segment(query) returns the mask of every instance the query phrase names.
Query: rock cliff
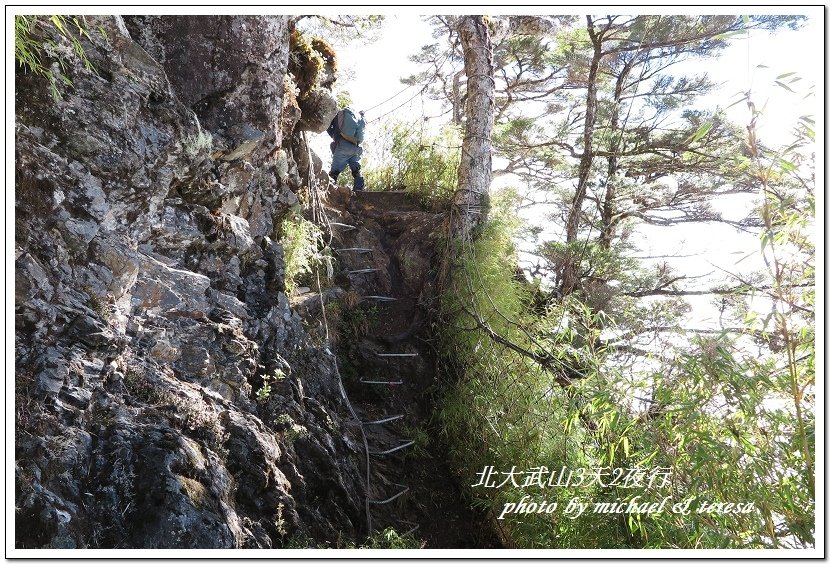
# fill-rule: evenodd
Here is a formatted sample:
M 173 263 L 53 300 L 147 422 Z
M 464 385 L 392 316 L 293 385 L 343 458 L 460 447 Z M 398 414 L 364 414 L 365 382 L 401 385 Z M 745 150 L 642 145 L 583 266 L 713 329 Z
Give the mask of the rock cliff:
M 307 152 L 301 131 L 323 131 L 336 107 L 325 86 L 298 88 L 307 78 L 290 71 L 291 24 L 287 17 L 135 17 L 86 17 L 89 34 L 80 41 L 91 66 L 85 68 L 62 34 L 46 25 L 38 29 L 40 41 L 51 40 L 72 84 L 59 84 L 60 98 L 54 99 L 44 79 L 19 67 L 16 75 L 15 158 L 16 547 L 21 548 L 191 548 L 276 547 L 289 537 L 329 539 L 360 534 L 364 525 L 359 431 L 342 400 L 332 353 L 312 340 L 286 297 L 280 221 L 299 208 L 297 193 L 311 174 L 320 175 L 319 160 Z

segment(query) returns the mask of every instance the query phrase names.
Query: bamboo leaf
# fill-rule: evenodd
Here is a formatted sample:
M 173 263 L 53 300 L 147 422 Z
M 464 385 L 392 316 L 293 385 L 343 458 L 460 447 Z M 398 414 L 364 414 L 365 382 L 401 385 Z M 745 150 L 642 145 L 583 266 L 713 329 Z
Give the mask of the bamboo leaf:
M 67 32 L 64 26 L 63 20 L 62 16 L 54 15 L 50 17 L 50 20 L 62 35 L 67 36 Z
M 797 166 L 793 163 L 780 158 L 777 158 L 777 164 L 786 172 L 791 172 L 797 169 Z
M 747 30 L 741 29 L 743 30 L 737 30 L 720 34 L 714 37 L 720 40 L 724 39 L 728 39 L 739 36 L 744 36 L 748 34 Z
M 790 92 L 794 93 L 794 90 L 793 90 L 788 86 L 780 81 L 776 80 L 775 83 L 777 85 L 785 89 Z
M 705 136 L 711 129 L 713 124 L 710 121 L 701 125 L 698 129 L 691 137 L 688 142 L 690 144 L 694 143 Z

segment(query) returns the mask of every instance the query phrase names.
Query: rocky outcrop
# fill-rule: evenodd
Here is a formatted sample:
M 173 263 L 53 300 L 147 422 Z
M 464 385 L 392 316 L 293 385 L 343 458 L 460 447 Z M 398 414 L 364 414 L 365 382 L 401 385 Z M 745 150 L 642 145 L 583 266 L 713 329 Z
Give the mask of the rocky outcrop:
M 361 532 L 363 494 L 354 424 L 341 399 L 333 356 L 311 340 L 284 293 L 284 258 L 277 227 L 281 219 L 299 206 L 296 195 L 314 160 L 293 128 L 304 117 L 297 100 L 297 78 L 288 73 L 290 23 L 286 17 L 86 17 L 90 38 L 80 38 L 93 69 L 85 69 L 62 36 L 47 25 L 38 31 L 64 54 L 72 86 L 60 85 L 61 99 L 54 100 L 44 79 L 19 69 L 16 76 L 15 168 L 16 546 L 20 548 L 129 547 L 189 548 L 273 547 L 294 536 L 325 540 Z M 334 113 L 321 102 L 300 127 L 314 132 Z M 305 153 L 300 168 L 294 154 L 300 147 Z

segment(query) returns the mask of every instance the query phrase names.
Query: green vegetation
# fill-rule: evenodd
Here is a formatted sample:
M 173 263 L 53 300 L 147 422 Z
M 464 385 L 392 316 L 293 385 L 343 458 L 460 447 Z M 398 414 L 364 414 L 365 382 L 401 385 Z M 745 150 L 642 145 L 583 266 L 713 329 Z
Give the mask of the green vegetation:
M 88 58 L 80 40 L 81 38 L 92 39 L 87 29 L 85 18 L 69 17 L 60 15 L 38 16 L 15 15 L 15 58 L 19 66 L 47 79 L 54 99 L 57 100 L 61 98 L 58 85 L 72 86 L 72 81 L 67 75 L 69 64 L 69 53 L 61 47 L 60 42 L 67 43 L 74 55 L 87 70 L 94 72 L 94 67 Z M 58 62 L 59 71 L 55 72 L 54 68 L 49 62 L 49 58 Z M 106 33 L 100 26 L 98 32 L 104 40 L 108 40 Z
M 81 290 L 89 296 L 87 304 L 89 308 L 95 312 L 101 319 L 108 322 L 112 316 L 108 306 L 108 296 L 101 297 L 88 285 L 82 285 Z
M 322 232 L 317 225 L 299 216 L 297 217 L 285 217 L 280 226 L 280 242 L 283 247 L 284 253 L 286 293 L 290 295 L 297 288 L 302 277 L 312 273 L 315 265 L 326 264 L 329 268 L 333 259 L 322 251 Z
M 192 159 L 193 159 L 203 152 L 211 152 L 213 145 L 213 139 L 212 135 L 209 131 L 203 130 L 197 121 L 198 132 L 197 134 L 185 137 L 183 141 L 183 147 L 185 155 Z
M 531 254 L 536 265 L 518 273 L 516 205 L 496 200 L 478 237 L 445 252 L 438 327 L 443 361 L 456 379 L 444 396 L 438 420 L 473 505 L 488 509 L 511 546 L 529 548 L 799 548 L 815 546 L 815 247 L 809 234 L 814 224 L 814 124 L 808 116 L 800 118 L 794 143 L 782 149 L 759 143 L 754 131 L 761 116 L 747 96 L 732 103 L 751 108 L 748 128 L 730 122 L 725 111 L 703 103 L 718 87 L 705 75 L 686 75 L 686 62 L 712 60 L 735 38 L 754 30 L 797 28 L 804 19 L 797 16 L 605 16 L 571 18 L 539 16 L 500 22 L 517 31 L 494 40 L 492 48 L 496 88 L 493 145 L 495 172 L 517 176 L 524 207 L 545 203 Z M 701 276 L 668 250 L 656 257 L 642 240 L 673 239 L 682 226 L 696 225 L 702 235 L 715 226 L 759 234 L 760 245 L 740 249 L 738 264 L 717 265 L 718 274 Z M 469 96 L 455 62 L 465 60 L 457 41 L 427 45 L 414 59 L 425 69 L 407 81 L 424 83 L 425 94 L 445 102 L 454 123 L 462 123 Z M 398 188 L 409 163 L 423 169 L 426 150 L 410 129 L 393 135 L 392 147 L 405 162 L 381 171 Z M 458 17 L 434 16 L 434 37 L 457 37 Z M 801 78 L 785 71 L 773 81 L 785 91 L 799 90 Z M 745 201 L 746 218 L 733 219 L 719 210 Z M 566 514 L 574 499 L 586 504 L 582 514 Z M 665 502 L 660 510 L 616 508 Z
M 353 102 L 353 99 L 349 91 L 342 90 L 337 92 L 335 96 L 337 103 L 338 108 L 342 108 L 351 106 Z
M 302 100 L 311 92 L 320 86 L 328 87 L 332 84 L 337 67 L 336 53 L 326 41 L 318 37 L 310 37 L 297 29 L 290 34 L 288 71 L 295 77 L 298 89 L 298 99 Z M 323 78 L 327 70 L 329 75 L 327 79 Z
M 361 355 L 358 345 L 360 341 L 371 333 L 379 317 L 379 308 L 375 305 L 369 305 L 360 302 L 360 295 L 354 290 L 349 290 L 343 297 L 327 306 L 327 317 L 330 331 L 329 336 L 330 343 L 334 344 L 337 348 L 340 365 L 340 373 L 346 382 L 356 382 L 360 377 L 360 360 Z
M 282 413 L 275 419 L 274 423 L 281 428 L 281 433 L 285 440 L 292 444 L 297 439 L 308 435 L 308 431 L 306 427 L 294 421 L 294 420 L 288 413 Z
M 319 37 L 313 37 L 311 41 L 311 48 L 328 63 L 332 73 L 337 72 L 337 58 L 336 53 L 330 44 L 325 40 Z
M 400 428 L 400 435 L 414 441 L 414 445 L 409 449 L 405 450 L 403 456 L 405 460 L 412 458 L 417 459 L 430 458 L 429 450 L 431 441 L 430 435 L 426 428 L 422 426 L 407 424 L 402 424 Z
M 296 18 L 294 22 L 297 29 L 310 36 L 325 37 L 329 43 L 333 44 L 339 48 L 357 41 L 363 44 L 369 44 L 376 40 L 379 35 L 381 26 L 385 19 L 384 15 L 368 15 L 364 16 L 350 15 L 325 16 L 321 15 L 303 15 Z
M 460 159 L 461 132 L 457 127 L 447 126 L 438 135 L 431 135 L 423 131 L 423 125 L 415 123 L 399 123 L 392 126 L 387 135 L 387 143 L 381 160 L 383 164 L 377 167 L 368 169 L 366 173 L 367 185 L 388 190 L 407 190 L 427 207 L 434 209 L 444 208 L 448 205 L 457 186 L 457 176 Z
M 466 250 L 454 271 L 451 283 L 442 293 L 442 347 L 447 361 L 459 376 L 459 381 L 443 402 L 439 415 L 442 432 L 447 438 L 454 461 L 464 472 L 461 482 L 471 485 L 477 482 L 476 473 L 489 465 L 499 470 L 528 469 L 544 465 L 550 468 L 590 466 L 592 462 L 582 447 L 584 430 L 573 427 L 570 435 L 562 431 L 572 414 L 573 400 L 557 390 L 553 375 L 511 348 L 493 342 L 486 332 L 497 333 L 517 346 L 532 351 L 543 332 L 525 333 L 524 327 L 543 324 L 550 326 L 565 315 L 564 308 L 549 311 L 543 316 L 534 316 L 526 310 L 532 294 L 530 287 L 515 278 L 512 270 L 504 266 L 516 262 L 513 240 L 519 223 L 510 211 L 510 200 L 495 199 L 489 222 L 472 248 Z M 603 530 L 585 519 L 561 520 L 556 515 L 516 515 L 502 523 L 514 544 L 521 547 L 616 546 L 613 538 L 602 538 Z M 476 505 L 488 507 L 498 516 L 504 503 L 516 503 L 526 494 L 567 503 L 570 494 L 588 498 L 597 494 L 592 490 L 517 488 L 508 487 L 487 489 L 479 487 L 470 490 Z M 568 335 L 558 335 L 563 357 L 569 349 Z M 472 317 L 481 323 L 479 330 L 469 331 Z M 579 312 L 573 307 L 573 320 L 577 322 Z
M 749 353 L 745 340 L 757 334 L 759 319 L 747 320 L 743 334 L 688 335 L 689 345 L 660 356 L 647 355 L 640 373 L 628 372 L 601 343 L 601 336 L 618 329 L 606 314 L 594 310 L 572 295 L 562 300 L 550 300 L 541 311 L 533 296 L 534 287 L 516 279 L 504 265 L 517 263 L 513 241 L 517 223 L 502 200 L 494 206 L 489 222 L 474 245 L 463 252 L 442 300 L 442 348 L 459 379 L 442 404 L 439 419 L 456 465 L 463 470 L 462 482 L 471 486 L 482 481 L 486 467 L 494 468 L 497 487 L 476 486 L 468 489 L 474 504 L 490 509 L 514 546 L 533 548 L 677 547 L 743 548 L 782 546 L 782 530 L 792 544 L 811 542 L 814 523 L 810 510 L 813 498 L 814 398 L 808 391 L 814 380 L 812 325 L 799 322 L 776 352 L 760 357 Z M 784 209 L 779 195 L 767 199 L 766 214 L 774 218 L 770 241 L 803 242 L 810 207 Z M 594 514 L 591 509 L 575 519 L 563 516 L 569 502 L 577 498 L 589 504 L 669 501 L 661 513 Z M 630 469 L 643 469 L 645 479 L 610 485 L 612 474 L 605 475 L 605 485 L 594 480 L 599 468 L 618 469 L 628 477 Z M 519 505 L 525 495 L 530 501 L 560 504 L 553 513 L 516 513 L 505 510 Z M 810 270 L 799 269 L 797 279 L 781 282 L 791 304 L 809 303 L 810 293 L 796 297 L 791 291 L 798 281 L 809 280 Z M 573 473 L 570 485 L 550 486 L 549 477 L 564 468 Z M 746 512 L 732 513 L 706 510 L 716 504 L 748 504 Z M 677 502 L 691 511 L 687 515 L 671 510 Z M 794 272 L 793 265 L 778 264 L 777 272 Z M 777 321 L 781 329 L 794 321 L 789 317 Z
M 262 377 L 263 382 L 260 388 L 255 393 L 257 399 L 261 402 L 267 401 L 270 396 L 272 389 L 271 382 L 279 382 L 285 378 L 285 373 L 280 369 L 276 369 L 273 374 L 264 374 Z
M 406 535 L 402 535 L 392 528 L 387 528 L 370 536 L 363 544 L 355 547 L 356 548 L 381 549 L 413 549 L 422 548 L 422 543 L 417 539 L 411 536 Z

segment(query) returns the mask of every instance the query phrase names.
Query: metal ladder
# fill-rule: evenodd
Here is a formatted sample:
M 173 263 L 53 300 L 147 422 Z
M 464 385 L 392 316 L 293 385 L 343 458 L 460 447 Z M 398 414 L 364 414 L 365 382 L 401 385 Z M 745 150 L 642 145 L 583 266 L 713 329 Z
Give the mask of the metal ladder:
M 396 500 L 410 491 L 409 486 L 402 484 L 392 483 L 398 490 L 385 499 L 371 499 L 367 489 L 367 513 L 371 506 L 384 505 Z M 374 449 L 369 449 L 366 454 L 376 457 L 387 456 L 411 447 L 415 444 L 415 440 L 403 440 L 397 445 L 382 450 Z M 404 419 L 404 414 L 386 415 L 379 419 L 367 421 L 358 420 L 364 430 L 368 427 L 388 424 Z M 361 376 L 359 383 L 367 385 L 376 385 L 395 386 L 404 384 L 403 379 L 390 380 L 366 379 Z M 397 352 L 389 352 L 385 353 L 375 352 L 378 357 L 390 359 L 400 359 L 417 357 L 419 353 Z M 335 253 L 340 254 L 346 253 L 369 254 L 375 249 L 362 247 L 345 247 L 338 249 L 333 249 Z M 394 297 L 378 295 L 361 296 L 361 301 L 392 302 L 398 299 Z M 348 275 L 365 274 L 381 271 L 379 268 L 362 268 L 346 271 Z M 355 230 L 357 226 L 331 221 L 328 225 L 339 228 L 345 231 Z M 417 524 L 402 534 L 407 535 L 418 529 Z M 371 530 L 371 517 L 367 515 L 369 524 Z M 369 535 L 374 531 L 368 530 Z M 369 461 L 367 456 L 367 466 Z

